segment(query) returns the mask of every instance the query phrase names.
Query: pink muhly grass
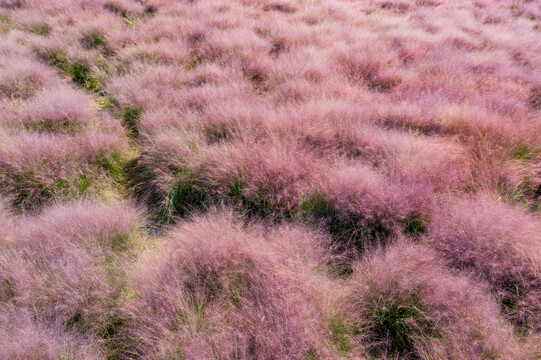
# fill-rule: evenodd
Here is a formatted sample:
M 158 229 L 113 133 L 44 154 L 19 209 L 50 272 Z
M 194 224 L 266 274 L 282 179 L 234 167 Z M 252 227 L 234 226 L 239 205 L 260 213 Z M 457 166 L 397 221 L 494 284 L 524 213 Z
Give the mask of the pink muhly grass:
M 27 103 L 21 111 L 20 118 L 24 124 L 39 131 L 65 131 L 74 132 L 80 127 L 86 127 L 93 119 L 92 110 L 90 106 L 89 98 L 82 93 L 74 90 L 68 87 L 58 87 L 39 92 L 32 98 Z
M 325 175 L 324 181 L 314 187 L 313 192 L 306 196 L 300 206 L 303 213 L 309 217 L 322 222 L 331 234 L 336 242 L 337 250 L 344 251 L 347 255 L 356 257 L 373 248 L 377 248 L 389 242 L 396 234 L 405 233 L 415 238 L 425 231 L 434 198 L 433 189 L 425 182 L 394 181 L 375 170 L 362 164 L 352 162 L 337 166 Z
M 88 360 L 97 360 L 102 358 L 99 353 L 97 347 L 84 338 L 73 333 L 66 332 L 61 329 L 49 326 L 35 321 L 32 316 L 28 311 L 21 309 L 16 309 L 9 306 L 0 305 L 0 336 L 3 340 L 0 344 L 0 359 L 4 360 L 18 360 L 37 359 L 52 360 L 70 358 L 74 358 Z
M 501 303 L 508 318 L 525 332 L 532 330 L 540 332 L 539 314 L 541 294 L 541 238 L 539 228 L 540 224 L 539 219 L 523 210 L 500 202 L 501 199 L 490 199 L 486 196 L 481 196 L 476 199 L 448 204 L 435 213 L 427 241 L 440 252 L 450 266 L 470 272 L 490 284 L 493 291 Z
M 3 305 L 2 312 L 12 312 L 20 309 L 28 312 L 37 323 L 45 327 L 68 331 L 78 331 L 96 336 L 102 336 L 113 316 L 115 302 L 122 290 L 122 275 L 121 260 L 125 263 L 136 238 L 136 229 L 139 225 L 139 212 L 131 206 L 120 204 L 110 206 L 89 202 L 55 206 L 39 216 L 21 218 L 15 224 L 13 241 L 0 250 L 0 277 Z
M 326 179 L 325 185 L 320 190 L 343 213 L 353 213 L 370 216 L 381 217 L 386 213 L 390 219 L 402 219 L 416 209 L 427 214 L 429 207 L 429 199 L 425 198 L 431 194 L 421 185 L 416 187 L 411 184 L 400 184 L 371 168 L 359 163 L 353 163 L 337 167 Z
M 436 252 L 423 246 L 399 242 L 386 251 L 374 253 L 360 264 L 356 274 L 351 280 L 351 291 L 349 297 L 351 314 L 365 332 L 360 340 L 371 354 L 383 358 L 407 358 L 486 359 L 487 357 L 520 358 L 522 352 L 513 337 L 512 329 L 500 318 L 498 305 L 485 291 L 482 285 L 474 283 L 468 277 L 453 275 L 445 269 Z
M 182 356 L 188 359 L 214 358 L 227 359 L 234 357 L 241 359 L 255 358 L 262 359 L 281 358 L 302 359 L 311 354 L 328 355 L 327 342 L 322 336 L 317 312 L 308 300 L 316 290 L 313 275 L 310 271 L 319 261 L 321 254 L 308 234 L 285 228 L 266 236 L 258 226 L 244 227 L 232 218 L 232 214 L 226 212 L 199 217 L 178 226 L 157 244 L 156 250 L 146 255 L 132 273 L 133 288 L 137 295 L 130 310 L 134 322 L 126 327 L 125 337 L 133 342 L 132 349 L 144 359 L 168 356 Z
M 60 196 L 74 197 L 82 191 L 86 191 L 88 187 L 80 182 L 86 178 L 90 180 L 103 177 L 103 170 L 88 163 L 96 161 L 102 162 L 111 160 L 114 153 L 120 151 L 123 146 L 122 141 L 117 135 L 89 132 L 84 139 L 68 135 L 60 135 L 29 133 L 22 133 L 12 136 L 5 134 L 0 134 L 3 144 L 0 154 L 0 183 L 8 196 L 13 197 L 14 205 L 22 209 L 34 209 L 47 202 L 53 197 Z
M 232 144 L 228 146 L 232 150 L 230 164 L 236 165 L 237 178 L 232 180 L 245 184 L 242 190 L 243 196 L 257 203 L 261 201 L 266 203 L 273 207 L 280 207 L 286 211 L 291 210 L 299 204 L 303 195 L 307 193 L 316 179 L 320 176 L 322 161 L 306 147 L 300 146 L 294 142 L 277 139 L 269 139 L 268 141 L 260 142 L 256 148 L 254 143 L 249 142 L 242 144 Z M 227 174 L 222 174 L 216 173 L 218 179 Z M 205 171 L 211 171 L 212 167 L 205 167 Z M 227 171 L 229 176 L 233 175 L 231 171 Z M 222 170 L 224 166 L 217 169 Z
M 384 92 L 390 90 L 401 82 L 399 72 L 393 72 L 392 69 L 395 58 L 391 49 L 382 48 L 381 44 L 376 42 L 372 42 L 368 39 L 363 39 L 364 47 L 351 49 L 351 46 L 343 46 L 335 48 L 338 67 L 343 73 L 346 78 L 351 84 L 359 86 L 364 86 L 373 91 Z M 375 51 L 379 55 L 376 59 L 373 55 Z
M 121 54 L 122 58 L 130 62 L 146 62 L 162 64 L 168 64 L 175 63 L 180 64 L 185 62 L 190 58 L 189 49 L 183 46 L 184 45 L 183 41 L 176 39 L 161 39 L 160 41 L 148 43 L 136 44 L 122 51 Z
M 8 199 L 0 198 L 0 250 L 4 246 L 9 244 L 13 240 L 14 226 L 14 218 L 13 214 L 9 211 L 9 204 L 7 200 Z
M 57 80 L 54 71 L 25 56 L 8 56 L 0 60 L 4 65 L 0 68 L 0 95 L 9 98 L 27 98 L 31 96 L 46 84 L 54 84 Z
M 541 80 L 535 70 L 541 67 L 541 10 L 535 1 L 441 0 L 310 1 L 38 0 L 0 0 L 0 196 L 12 205 L 0 209 L 0 335 L 9 339 L 0 345 L 0 358 L 64 357 L 159 358 L 329 358 L 378 357 L 538 359 L 539 355 L 539 245 L 537 215 L 483 199 L 461 200 L 482 189 L 496 189 L 509 203 L 528 205 L 539 182 Z M 238 223 L 230 212 L 198 216 L 147 244 L 141 260 L 133 243 L 125 248 L 123 233 L 135 241 L 132 206 L 72 205 L 44 207 L 64 199 L 108 196 L 126 183 L 134 196 L 146 202 L 158 221 L 168 222 L 224 202 L 273 228 Z M 305 223 L 328 232 L 325 240 L 299 227 L 279 225 L 279 220 Z M 35 217 L 13 216 L 9 211 L 44 210 Z M 127 165 L 127 130 L 136 160 Z M 339 250 L 338 262 L 338 267 L 322 249 Z M 340 268 L 364 257 L 357 270 Z M 61 75 L 70 80 L 86 94 L 62 83 Z M 396 339 L 396 323 L 409 333 Z M 520 343 L 513 340 L 511 322 Z

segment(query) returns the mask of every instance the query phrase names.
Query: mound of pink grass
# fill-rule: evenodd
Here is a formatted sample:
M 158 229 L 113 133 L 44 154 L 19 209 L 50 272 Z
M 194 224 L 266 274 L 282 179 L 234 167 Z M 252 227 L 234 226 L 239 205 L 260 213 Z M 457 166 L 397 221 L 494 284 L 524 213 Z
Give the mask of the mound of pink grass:
M 52 359 L 79 354 L 85 358 L 94 358 L 90 349 L 88 355 L 78 348 L 78 343 L 99 349 L 108 347 L 116 325 L 116 303 L 123 291 L 124 269 L 136 242 L 139 223 L 139 213 L 135 208 L 121 204 L 108 206 L 90 202 L 50 207 L 42 215 L 20 218 L 13 222 L 11 231 L 13 240 L 0 248 L 0 309 L 3 335 L 11 334 L 4 344 L 5 350 L 2 354 L 12 354 L 17 358 L 37 356 L 40 350 Z M 32 340 L 32 334 L 40 334 Z M 23 339 L 28 339 L 28 343 L 23 343 Z
M 540 332 L 539 316 L 541 293 L 541 236 L 539 219 L 523 210 L 514 208 L 484 195 L 476 199 L 448 204 L 437 212 L 432 224 L 428 242 L 441 253 L 450 266 L 473 274 L 489 283 L 494 293 L 502 304 L 506 316 L 519 327 L 522 332 Z
M 177 357 L 189 359 L 213 358 L 218 359 L 272 359 L 277 358 L 300 359 L 330 356 L 329 342 L 324 335 L 322 319 L 318 315 L 320 310 L 317 305 L 326 296 L 318 287 L 325 284 L 325 279 L 319 279 L 313 272 L 320 264 L 322 245 L 311 233 L 292 227 L 283 227 L 266 234 L 258 225 L 244 226 L 235 220 L 232 213 L 225 212 L 198 217 L 175 228 L 156 244 L 156 248 L 141 259 L 132 272 L 133 290 L 137 295 L 129 309 L 131 321 L 122 335 L 131 346 L 126 351 L 137 354 L 146 359 Z
M 42 91 L 38 93 L 27 102 L 19 115 L 24 125 L 35 131 L 66 132 L 77 132 L 79 127 L 84 127 L 95 120 L 90 107 L 90 101 L 84 94 L 76 91 L 68 87 L 59 87 Z
M 521 351 L 521 347 L 513 337 L 512 329 L 500 318 L 498 305 L 484 288 L 467 277 L 453 275 L 444 266 L 435 252 L 423 246 L 399 243 L 386 251 L 372 254 L 361 266 L 351 282 L 351 311 L 362 330 L 360 340 L 369 353 L 380 358 L 417 358 L 428 359 L 435 358 L 456 359 L 527 358 L 527 354 Z
M 0 335 L 3 340 L 0 345 L 1 359 L 8 359 L 20 360 L 33 359 L 42 359 L 51 360 L 71 358 L 90 360 L 97 360 L 101 358 L 99 352 L 96 347 L 83 337 L 76 334 L 66 332 L 61 329 L 50 327 L 46 325 L 35 321 L 32 316 L 28 311 L 13 308 L 2 305 L 0 308 Z

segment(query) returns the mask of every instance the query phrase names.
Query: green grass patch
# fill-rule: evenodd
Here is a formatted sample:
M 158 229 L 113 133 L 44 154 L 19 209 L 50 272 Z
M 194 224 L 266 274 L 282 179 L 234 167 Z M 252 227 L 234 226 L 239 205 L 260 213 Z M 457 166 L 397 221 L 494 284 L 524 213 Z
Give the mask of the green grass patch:
M 62 51 L 50 50 L 40 55 L 50 64 L 59 69 L 72 81 L 81 87 L 87 90 L 97 92 L 102 90 L 103 86 L 104 76 L 95 73 L 87 62 L 81 59 L 73 60 L 68 58 Z
M 196 49 L 191 52 L 191 53 L 186 66 L 186 70 L 190 71 L 196 67 L 204 62 L 204 60 L 201 53 Z
M 77 185 L 77 194 L 80 196 L 84 195 L 84 194 L 88 191 L 92 184 L 92 179 L 86 175 L 82 174 L 78 176 Z
M 115 99 L 107 94 L 104 94 L 98 98 L 97 101 L 99 109 L 103 111 L 112 109 L 117 108 L 118 104 Z
M 412 335 L 416 331 L 414 326 L 409 322 L 415 322 L 419 315 L 418 310 L 413 306 L 405 306 L 392 304 L 387 309 L 377 309 L 375 314 L 374 325 L 375 334 L 378 339 L 388 339 L 390 342 L 390 352 L 397 354 L 414 354 L 414 346 L 412 340 Z
M 0 14 L 0 33 L 6 33 L 13 27 L 13 23 L 9 16 L 8 16 L 4 14 Z
M 26 128 L 31 131 L 40 132 L 52 133 L 75 134 L 79 131 L 80 125 L 69 121 L 54 121 L 50 119 L 43 119 L 43 120 L 32 122 L 27 125 Z
M 124 179 L 126 167 L 128 163 L 128 159 L 125 159 L 121 154 L 117 153 L 112 154 L 109 159 L 106 155 L 106 151 L 102 150 L 97 155 L 92 163 L 95 166 L 102 169 L 106 172 L 108 176 L 112 177 L 116 181 L 123 181 Z
M 101 77 L 94 73 L 88 64 L 80 60 L 79 59 L 63 68 L 64 72 L 69 76 L 71 80 L 80 86 L 87 90 L 97 92 L 102 90 L 104 78 Z
M 419 295 L 417 290 L 403 292 L 396 283 L 396 290 L 390 291 L 385 291 L 370 299 L 365 304 L 369 318 L 370 338 L 373 344 L 370 349 L 371 353 L 375 356 L 379 356 L 383 354 L 390 354 L 394 357 L 400 358 L 419 359 L 417 345 L 424 343 L 427 339 L 440 337 L 434 323 L 427 318 L 425 314 L 426 310 L 424 304 L 420 303 Z
M 331 340 L 337 351 L 343 355 L 346 355 L 352 351 L 352 345 L 351 343 L 353 339 L 361 335 L 360 327 L 355 324 L 350 324 L 344 321 L 344 319 L 338 314 L 333 316 L 330 320 L 330 328 Z
M 112 238 L 111 243 L 111 244 L 113 251 L 118 252 L 123 252 L 127 251 L 130 247 L 130 235 L 128 234 L 117 234 Z
M 337 251 L 349 251 L 354 250 L 358 253 L 363 253 L 367 247 L 376 243 L 381 244 L 385 244 L 392 233 L 392 228 L 380 219 L 376 218 L 368 219 L 359 214 L 349 213 L 343 213 L 337 210 L 330 201 L 326 199 L 320 194 L 315 193 L 302 201 L 300 207 L 302 216 L 310 222 L 323 222 L 326 226 L 335 244 L 338 245 Z
M 111 56 L 112 52 L 104 35 L 98 32 L 93 32 L 82 36 L 81 43 L 84 48 L 88 50 L 92 49 L 96 49 L 100 51 L 102 55 L 106 57 Z
M 14 283 L 11 279 L 7 278 L 3 278 L 5 279 L 0 280 L 0 302 L 6 302 L 16 296 L 17 292 L 16 293 L 16 288 Z
M 175 174 L 176 180 L 166 197 L 165 202 L 158 211 L 158 221 L 166 223 L 171 223 L 174 216 L 183 216 L 192 210 L 202 206 L 207 199 L 207 193 L 198 188 L 196 181 L 196 175 L 187 169 L 178 169 Z
M 122 115 L 122 124 L 128 131 L 128 135 L 130 138 L 134 138 L 138 137 L 139 133 L 138 125 L 138 121 L 142 114 L 142 110 L 134 108 L 128 106 L 124 108 Z
M 331 203 L 321 195 L 317 193 L 315 193 L 303 201 L 301 203 L 300 207 L 304 216 L 308 216 L 312 215 L 318 217 L 322 217 L 327 215 L 333 211 L 332 208 Z
M 427 231 L 426 221 L 422 217 L 418 215 L 413 215 L 407 219 L 403 224 L 404 233 L 414 238 L 418 238 L 419 236 Z
M 27 28 L 27 32 L 28 31 L 33 34 L 46 37 L 47 36 L 49 36 L 52 29 L 49 24 L 34 24 Z
M 129 150 L 125 150 L 119 153 L 107 154 L 104 150 L 100 151 L 91 163 L 102 177 L 102 181 L 97 184 L 98 195 L 104 199 L 109 199 L 111 198 L 118 199 L 122 198 L 125 193 L 126 187 L 130 186 L 129 181 L 130 171 L 133 166 L 133 156 L 136 155 Z M 106 175 L 108 177 L 104 179 L 102 175 Z
M 331 325 L 332 341 L 335 346 L 339 352 L 343 353 L 347 353 L 351 350 L 351 346 L 348 338 L 349 332 L 347 328 L 344 324 L 339 317 L 334 317 L 331 321 Z
M 511 154 L 512 158 L 518 160 L 532 160 L 534 157 L 534 150 L 529 147 L 529 146 L 525 144 L 521 144 L 516 146 L 512 149 Z

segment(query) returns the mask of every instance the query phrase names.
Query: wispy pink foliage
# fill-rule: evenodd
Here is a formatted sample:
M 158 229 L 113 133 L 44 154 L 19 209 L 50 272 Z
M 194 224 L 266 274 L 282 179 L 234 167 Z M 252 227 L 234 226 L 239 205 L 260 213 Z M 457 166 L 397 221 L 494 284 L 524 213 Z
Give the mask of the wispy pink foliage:
M 379 219 L 392 222 L 403 220 L 414 213 L 425 214 L 429 213 L 431 202 L 431 192 L 429 187 L 422 183 L 401 183 L 393 180 L 362 164 L 353 164 L 337 167 L 326 179 L 319 190 L 333 205 L 341 214 L 357 214 L 369 220 Z
M 280 358 L 303 359 L 311 353 L 328 355 L 327 342 L 321 335 L 316 310 L 309 300 L 316 290 L 312 270 L 320 262 L 321 250 L 316 238 L 300 229 L 282 228 L 267 235 L 257 226 L 244 227 L 236 221 L 231 213 L 219 213 L 197 218 L 174 229 L 158 244 L 156 251 L 146 256 L 138 265 L 134 277 L 134 289 L 139 295 L 133 306 L 134 323 L 127 327 L 125 336 L 133 342 L 133 349 L 144 358 L 179 356 L 189 359 L 213 358 L 266 359 Z
M 99 177 L 103 170 L 88 163 L 98 160 L 105 161 L 111 158 L 113 153 L 120 150 L 123 146 L 121 139 L 115 135 L 93 131 L 86 134 L 86 139 L 70 135 L 60 135 L 29 133 L 20 133 L 14 136 L 10 136 L 4 133 L 0 133 L 3 144 L 0 150 L 0 183 L 5 194 L 14 199 L 14 205 L 24 209 L 32 209 L 38 207 L 51 199 L 51 197 L 63 194 L 68 197 L 73 197 L 80 188 L 78 184 L 83 177 L 94 178 Z
M 434 358 L 456 359 L 521 358 L 522 354 L 519 345 L 513 337 L 512 329 L 500 318 L 498 304 L 486 293 L 484 288 L 467 277 L 453 275 L 444 267 L 437 254 L 427 247 L 400 242 L 384 252 L 377 252 L 364 261 L 351 283 L 351 311 L 358 316 L 358 321 L 366 327 L 367 332 L 362 342 L 367 345 L 370 352 L 383 358 L 399 358 L 417 357 L 425 359 Z
M 13 358 L 58 357 L 92 358 L 97 348 L 101 357 L 124 359 L 136 357 L 236 358 L 325 358 L 392 357 L 393 322 L 377 316 L 390 313 L 413 334 L 407 351 L 421 358 L 468 358 L 537 359 L 539 355 L 539 218 L 519 208 L 529 205 L 540 182 L 541 78 L 535 70 L 541 68 L 541 10 L 535 1 L 407 0 L 327 1 L 283 0 L 181 1 L 167 0 L 0 0 L 0 196 L 12 205 L 0 210 L 0 268 L 10 278 L 0 276 L 0 330 L 8 333 L 4 352 Z M 95 196 L 106 197 L 134 196 L 145 201 L 156 221 L 178 221 L 190 211 L 199 212 L 219 202 L 231 205 L 254 220 L 267 218 L 266 226 L 240 224 L 231 213 L 202 215 L 139 247 L 120 251 L 124 242 L 113 233 L 131 234 L 136 215 L 131 206 L 82 205 L 45 207 L 47 203 Z M 280 221 L 298 222 L 328 231 L 329 241 L 299 227 L 279 225 Z M 514 205 L 498 205 L 472 194 L 490 190 Z M 343 250 L 349 256 L 330 261 L 322 248 Z M 44 208 L 38 218 L 10 214 Z M 367 262 L 353 269 L 347 266 L 364 256 Z M 403 233 L 409 238 L 392 244 Z M 353 297 L 341 297 L 347 287 Z M 513 336 L 521 338 L 519 351 Z
M 26 125 L 33 125 L 39 129 L 40 126 L 53 131 L 57 131 L 70 128 L 85 127 L 93 120 L 93 116 L 89 98 L 84 94 L 66 86 L 63 87 L 49 88 L 38 93 L 28 101 L 21 111 L 20 115 L 20 120 Z
M 0 57 L 2 64 L 0 68 L 0 95 L 9 98 L 25 98 L 30 96 L 46 84 L 54 84 L 56 81 L 53 71 L 34 60 L 25 56 L 15 56 L 5 57 Z
M 14 224 L 14 219 L 13 215 L 9 212 L 9 205 L 7 200 L 3 198 L 0 198 L 0 248 L 6 245 L 13 240 Z
M 37 359 L 52 360 L 70 358 L 74 358 L 88 360 L 97 360 L 101 358 L 95 346 L 91 344 L 85 338 L 35 321 L 32 316 L 28 311 L 20 309 L 14 309 L 8 306 L 1 305 L 0 308 L 0 336 L 3 340 L 0 344 L 0 359 L 11 360 L 20 360 Z
M 504 310 L 515 324 L 522 326 L 525 331 L 531 330 L 540 331 L 541 267 L 541 233 L 539 229 L 541 224 L 538 218 L 526 212 L 482 195 L 475 200 L 450 203 L 435 213 L 428 242 L 438 250 L 452 267 L 473 273 L 490 284 L 494 292 L 505 306 Z
M 120 204 L 110 206 L 87 202 L 48 208 L 44 215 L 22 218 L 16 222 L 13 232 L 13 241 L 0 250 L 0 296 L 3 302 L 1 313 L 25 309 L 41 327 L 71 331 L 84 331 L 97 336 L 103 331 L 114 309 L 114 299 L 119 297 L 122 284 L 121 271 L 118 262 L 128 254 L 134 240 L 134 232 L 139 222 L 139 212 L 132 207 Z
M 279 204 L 285 210 L 290 210 L 299 204 L 303 195 L 308 193 L 321 171 L 321 160 L 306 147 L 300 146 L 294 142 L 277 139 L 270 139 L 259 142 L 257 147 L 251 141 L 243 144 L 227 144 L 209 151 L 206 163 L 202 164 L 202 176 L 209 184 L 212 180 L 231 184 L 238 182 L 246 185 L 242 191 L 242 195 L 254 201 L 266 201 L 275 205 Z M 226 154 L 227 158 L 220 156 L 220 154 Z

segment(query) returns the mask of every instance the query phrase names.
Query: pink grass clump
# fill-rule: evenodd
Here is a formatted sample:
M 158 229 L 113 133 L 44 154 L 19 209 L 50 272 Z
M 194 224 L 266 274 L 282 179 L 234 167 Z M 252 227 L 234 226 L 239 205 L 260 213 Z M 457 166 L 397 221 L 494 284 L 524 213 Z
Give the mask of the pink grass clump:
M 105 205 L 93 202 L 82 202 L 49 207 L 42 215 L 18 218 L 14 225 L 12 242 L 0 248 L 0 334 L 4 340 L 0 345 L 1 359 L 60 358 L 96 359 L 115 355 L 115 335 L 123 321 L 118 315 L 118 302 L 125 290 L 125 266 L 129 263 L 138 237 L 139 211 L 128 204 Z
M 0 69 L 0 95 L 7 98 L 26 98 L 31 96 L 46 84 L 56 83 L 54 71 L 46 67 L 34 60 L 26 56 L 1 56 L 1 61 L 3 66 Z
M 394 63 L 396 60 L 392 50 L 387 48 L 381 42 L 377 42 L 367 37 L 363 42 L 363 46 L 361 47 L 341 46 L 336 46 L 336 63 L 346 78 L 352 85 L 359 86 L 364 86 L 373 91 L 383 92 L 388 91 L 400 83 L 401 79 L 398 71 L 393 71 Z M 371 56 L 374 52 L 378 53 L 378 57 Z
M 513 336 L 512 328 L 500 318 L 498 305 L 485 291 L 484 287 L 474 282 L 466 276 L 453 275 L 446 270 L 437 253 L 424 246 L 400 242 L 383 252 L 377 252 L 368 257 L 360 266 L 351 281 L 350 310 L 362 330 L 360 340 L 371 355 L 386 359 L 418 357 L 424 359 L 440 358 L 451 359 L 522 358 L 523 354 Z
M 394 181 L 377 171 L 361 163 L 350 162 L 341 164 L 325 174 L 324 180 L 315 186 L 312 193 L 308 194 L 300 205 L 303 213 L 322 222 L 337 242 L 339 249 L 356 257 L 368 250 L 385 244 L 397 234 L 404 233 L 416 237 L 426 230 L 426 222 L 431 210 L 434 194 L 429 184 L 422 182 Z
M 327 342 L 319 330 L 321 325 L 312 301 L 316 289 L 317 280 L 311 272 L 319 262 L 321 251 L 316 238 L 295 228 L 282 228 L 265 235 L 257 225 L 243 226 L 228 212 L 196 217 L 176 227 L 162 240 L 158 242 L 155 250 L 147 254 L 132 271 L 133 286 L 136 296 L 130 309 L 132 321 L 122 334 L 133 347 L 125 351 L 138 353 L 144 359 L 177 356 L 192 359 L 210 358 L 221 359 L 239 358 L 272 359 L 276 358 L 303 359 L 311 355 L 328 356 Z
M 126 256 L 133 243 L 139 215 L 137 210 L 131 207 L 118 205 L 110 206 L 87 202 L 48 208 L 47 212 L 40 216 L 23 218 L 16 222 L 12 242 L 0 250 L 0 280 L 2 284 L 2 299 L 6 304 L 11 304 L 18 309 L 25 309 L 42 325 L 60 329 L 74 330 L 96 334 L 104 331 L 114 309 L 114 299 L 120 295 L 122 280 L 122 271 L 118 264 L 121 259 L 126 260 Z
M 213 171 L 218 179 L 223 178 L 230 179 L 232 186 L 236 182 L 242 184 L 242 196 L 254 203 L 263 202 L 274 208 L 289 211 L 299 205 L 304 194 L 308 192 L 314 182 L 318 178 L 322 163 L 310 149 L 294 142 L 275 138 L 264 142 L 260 142 L 257 147 L 250 142 L 239 144 L 232 143 L 226 146 L 230 151 L 229 160 L 219 167 L 209 166 L 214 160 L 205 165 L 203 177 L 208 172 Z M 236 169 L 232 171 L 225 166 L 226 164 L 233 165 Z M 218 151 L 214 151 L 208 155 L 215 155 Z M 217 157 L 209 156 L 209 160 Z
M 86 134 L 86 138 L 81 138 L 66 134 L 56 135 L 45 133 L 20 133 L 13 136 L 0 132 L 2 147 L 0 151 L 0 185 L 5 195 L 13 200 L 13 204 L 18 210 L 35 209 L 48 202 L 54 197 L 60 196 L 73 198 L 87 190 L 98 190 L 92 186 L 98 186 L 101 179 L 107 181 L 99 164 L 112 160 L 112 154 L 120 152 L 124 145 L 119 136 L 93 131 Z M 91 164 L 97 162 L 98 166 Z M 85 182 L 83 187 L 81 181 Z
M 490 199 L 486 196 L 481 196 L 476 199 L 448 204 L 435 213 L 427 241 L 440 252 L 450 266 L 472 273 L 482 280 L 487 281 L 503 306 L 504 311 L 508 318 L 524 332 L 541 330 L 540 316 L 541 302 L 541 236 L 539 219 L 521 209 Z
M 88 97 L 66 86 L 43 90 L 31 98 L 21 111 L 20 118 L 24 124 L 39 131 L 47 131 L 60 132 L 65 131 L 74 132 L 80 127 L 85 127 L 94 120 Z
M 102 358 L 99 353 L 96 346 L 91 344 L 84 337 L 42 324 L 34 320 L 29 312 L 21 309 L 14 309 L 8 306 L 0 305 L 0 336 L 3 340 L 0 344 L 0 359 L 11 360 L 19 360 L 36 359 L 53 360 L 74 358 L 88 360 L 97 360 Z

